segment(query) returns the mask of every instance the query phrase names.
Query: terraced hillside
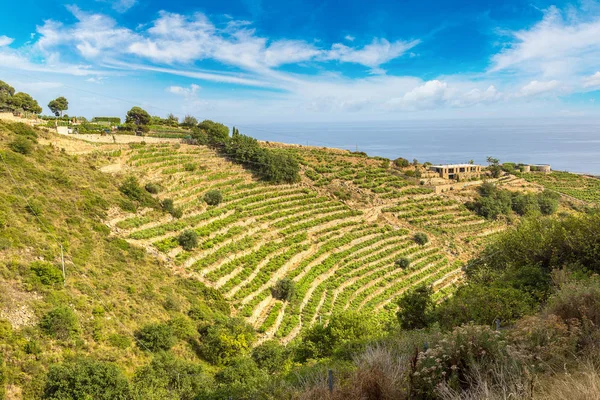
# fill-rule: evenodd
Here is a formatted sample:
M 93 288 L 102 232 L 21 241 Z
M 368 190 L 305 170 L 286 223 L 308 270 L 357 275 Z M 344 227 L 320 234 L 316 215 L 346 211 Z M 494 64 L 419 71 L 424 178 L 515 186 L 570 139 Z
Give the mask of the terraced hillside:
M 523 178 L 530 182 L 538 184 L 544 187 L 579 200 L 590 203 L 600 203 L 600 179 L 582 175 L 559 171 L 554 171 L 550 174 L 522 174 Z
M 334 312 L 347 309 L 380 311 L 410 286 L 421 283 L 433 284 L 440 298 L 446 295 L 460 276 L 460 250 L 473 249 L 473 238 L 483 238 L 496 227 L 466 210 L 458 200 L 436 195 L 396 174 L 392 170 L 376 166 L 380 161 L 337 151 L 294 150 L 304 165 L 303 182 L 292 185 L 272 185 L 256 180 L 244 168 L 221 157 L 208 147 L 166 143 L 130 147 L 118 154 L 119 168 L 105 169 L 138 176 L 143 183 L 155 183 L 164 188 L 157 197 L 173 199 L 176 208 L 183 209 L 183 217 L 176 219 L 159 211 L 147 209 L 134 214 L 115 211 L 109 222 L 114 234 L 157 255 L 182 274 L 193 277 L 221 291 L 233 304 L 238 314 L 242 315 L 267 337 L 277 337 L 287 341 L 315 322 L 326 320 Z M 342 182 L 359 187 L 368 202 L 342 201 L 330 192 L 328 184 Z M 284 277 L 295 281 L 296 295 L 287 302 L 272 297 L 271 288 Z M 197 248 L 187 251 L 178 244 L 177 236 L 184 230 L 194 230 L 200 239 Z M 218 206 L 207 206 L 202 195 L 211 190 L 220 190 L 224 199 Z M 416 244 L 413 235 L 420 231 L 426 232 L 430 240 L 424 245 Z M 327 172 L 319 168 L 318 157 L 329 166 Z M 399 266 L 397 261 L 402 258 L 409 259 L 409 265 Z M 455 236 L 450 244 L 447 238 L 449 233 Z M 309 177 L 319 174 L 316 182 Z M 318 180 L 329 180 L 327 185 Z

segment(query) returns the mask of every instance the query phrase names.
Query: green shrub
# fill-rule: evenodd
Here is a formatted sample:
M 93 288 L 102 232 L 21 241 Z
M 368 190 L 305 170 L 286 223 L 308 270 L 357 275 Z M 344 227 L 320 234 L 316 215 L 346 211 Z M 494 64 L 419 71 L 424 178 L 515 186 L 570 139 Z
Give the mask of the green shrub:
M 174 335 L 179 339 L 186 340 L 196 335 L 197 334 L 195 326 L 193 322 L 188 318 L 180 314 L 173 317 L 168 323 Z
M 258 367 L 266 371 L 272 375 L 285 369 L 286 364 L 288 364 L 290 357 L 290 352 L 281 344 L 275 340 L 267 340 L 253 349 L 251 355 L 252 358 Z
M 57 307 L 45 314 L 40 321 L 39 326 L 47 335 L 60 340 L 65 340 L 73 337 L 79 332 L 79 326 L 77 318 L 74 312 L 68 307 Z
M 25 206 L 25 210 L 30 214 L 36 216 L 40 216 L 42 213 L 42 207 L 39 202 L 38 202 L 34 200 L 29 200 Z
M 136 178 L 132 176 L 126 178 L 119 188 L 119 189 L 125 196 L 131 200 L 139 203 L 140 205 L 148 207 L 156 208 L 158 204 L 157 200 L 152 197 L 148 192 L 141 188 Z
M 274 286 L 271 289 L 272 296 L 277 299 L 285 301 L 290 301 L 294 299 L 296 294 L 296 284 L 291 278 L 285 277 L 285 278 L 278 280 Z
M 54 400 L 77 399 L 114 400 L 129 400 L 131 396 L 128 381 L 118 367 L 113 364 L 89 359 L 79 359 L 75 361 L 52 365 L 49 369 L 42 397 L 46 399 Z
M 196 170 L 197 169 L 197 165 L 193 163 L 187 163 L 185 164 L 184 165 L 184 170 L 190 172 L 192 172 Z
M 128 348 L 131 344 L 131 340 L 129 336 L 117 334 L 112 334 L 108 336 L 107 340 L 109 344 L 113 347 L 121 349 L 125 349 Z
M 167 198 L 165 199 L 164 199 L 160 202 L 161 208 L 165 211 L 170 213 L 173 212 L 174 208 L 174 203 L 172 199 L 168 198 Z
M 398 320 L 402 329 L 410 330 L 417 329 L 422 329 L 428 327 L 432 321 L 434 306 L 434 302 L 432 298 L 433 292 L 431 287 L 420 285 L 407 291 L 396 301 L 399 308 L 397 315 Z
M 30 269 L 35 275 L 37 279 L 41 284 L 49 286 L 64 282 L 63 281 L 62 271 L 56 266 L 50 263 L 40 261 L 36 261 L 30 264 Z
M 223 198 L 221 192 L 217 190 L 210 190 L 204 194 L 203 199 L 208 205 L 215 206 L 221 203 L 221 202 Z
M 154 352 L 168 350 L 176 343 L 176 338 L 173 333 L 171 326 L 167 324 L 156 323 L 147 325 L 142 328 L 135 333 L 135 336 L 138 342 L 138 347 L 143 350 L 148 350 Z
M 26 155 L 30 154 L 31 153 L 33 149 L 33 145 L 31 141 L 24 137 L 18 137 L 13 140 L 13 141 L 9 143 L 9 147 L 14 151 L 21 154 Z
M 159 193 L 161 190 L 162 189 L 160 185 L 153 183 L 148 183 L 145 185 L 145 189 L 148 193 L 155 194 Z
M 140 368 L 136 371 L 132 381 L 132 385 L 135 393 L 135 398 L 142 399 L 168 399 L 191 400 L 199 398 L 205 398 L 200 394 L 204 393 L 211 384 L 210 378 L 203 370 L 201 365 L 175 357 L 171 352 L 163 352 L 155 355 L 149 364 Z
M 187 230 L 181 233 L 180 233 L 177 239 L 180 246 L 185 250 L 190 251 L 197 247 L 198 243 L 198 236 L 195 231 Z
M 425 399 L 432 399 L 439 398 L 435 395 L 438 384 L 447 383 L 452 389 L 461 390 L 468 386 L 471 372 L 480 365 L 487 365 L 506 362 L 509 358 L 506 343 L 503 334 L 488 327 L 483 326 L 465 325 L 437 338 L 427 350 L 418 357 L 412 382 L 412 398 Z
M 406 257 L 401 257 L 395 261 L 395 265 L 402 269 L 405 269 L 409 267 L 411 263 L 410 259 Z
M 263 397 L 264 391 L 268 378 L 267 374 L 259 369 L 252 359 L 245 357 L 236 357 L 229 365 L 215 374 L 215 381 L 218 383 L 217 398 L 223 398 L 250 399 Z
M 230 318 L 223 321 L 218 321 L 211 325 L 204 326 L 199 329 L 200 337 L 200 350 L 204 358 L 212 363 L 221 365 L 229 363 L 235 357 L 247 353 L 251 348 L 255 340 L 255 332 L 252 326 L 247 324 L 243 319 L 237 318 Z
M 410 164 L 409 160 L 400 157 L 394 160 L 394 165 L 395 165 L 400 168 L 404 168 L 409 166 Z
M 426 234 L 422 232 L 417 232 L 413 237 L 414 242 L 422 246 L 426 244 L 429 240 L 427 235 Z
M 509 324 L 517 319 L 534 311 L 536 303 L 531 296 L 521 290 L 511 287 L 503 287 L 496 285 L 472 283 L 462 287 L 450 298 L 437 307 L 436 314 L 441 327 L 445 329 L 451 329 L 462 324 L 470 322 L 492 326 L 497 319 L 504 325 Z

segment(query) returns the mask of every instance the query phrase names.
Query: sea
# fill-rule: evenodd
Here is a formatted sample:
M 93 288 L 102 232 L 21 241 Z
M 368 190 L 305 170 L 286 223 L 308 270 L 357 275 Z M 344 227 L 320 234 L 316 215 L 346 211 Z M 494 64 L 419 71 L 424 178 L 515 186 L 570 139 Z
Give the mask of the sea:
M 536 164 L 550 164 L 553 170 L 600 175 L 600 118 L 594 121 L 571 118 L 550 118 L 519 120 L 515 119 L 382 121 L 370 122 L 269 123 L 249 124 L 238 127 L 241 132 L 262 140 L 323 147 L 332 147 L 364 152 L 372 156 L 380 156 L 392 159 L 400 157 L 421 162 L 430 162 L 434 164 L 463 163 L 473 160 L 479 164 L 486 164 L 487 157 L 491 156 L 505 162 Z

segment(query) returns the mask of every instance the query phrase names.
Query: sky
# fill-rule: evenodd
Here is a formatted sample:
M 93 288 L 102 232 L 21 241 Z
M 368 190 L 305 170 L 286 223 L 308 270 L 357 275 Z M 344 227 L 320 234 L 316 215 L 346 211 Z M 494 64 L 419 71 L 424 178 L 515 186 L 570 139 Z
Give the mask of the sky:
M 68 115 L 99 116 L 123 116 L 130 107 L 140 105 L 154 115 L 193 115 L 200 119 L 213 119 L 226 123 L 409 120 L 415 119 L 564 117 L 590 119 L 600 116 L 600 1 L 565 2 L 540 0 L 473 1 L 341 0 L 232 0 L 212 1 L 100 0 L 74 1 L 0 0 L 0 78 L 19 90 L 32 94 L 49 114 L 46 104 L 57 96 L 66 96 L 70 103 Z

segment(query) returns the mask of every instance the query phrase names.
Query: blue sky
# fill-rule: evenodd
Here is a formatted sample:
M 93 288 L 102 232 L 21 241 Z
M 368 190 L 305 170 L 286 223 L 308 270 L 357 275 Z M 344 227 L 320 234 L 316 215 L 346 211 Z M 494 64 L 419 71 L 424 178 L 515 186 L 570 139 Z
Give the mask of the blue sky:
M 123 115 L 133 104 L 145 107 L 153 114 L 165 116 L 169 112 L 219 120 L 228 123 L 297 121 L 400 120 L 407 119 L 564 117 L 593 118 L 598 115 L 600 98 L 600 3 L 596 1 L 571 2 L 510 0 L 504 1 L 356 1 L 245 0 L 229 1 L 188 1 L 96 0 L 70 2 L 21 0 L 16 8 L 5 2 L 0 27 L 0 77 L 20 90 L 31 93 L 43 105 L 60 94 L 70 99 L 69 115 Z

